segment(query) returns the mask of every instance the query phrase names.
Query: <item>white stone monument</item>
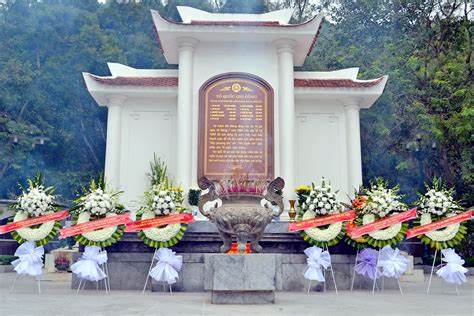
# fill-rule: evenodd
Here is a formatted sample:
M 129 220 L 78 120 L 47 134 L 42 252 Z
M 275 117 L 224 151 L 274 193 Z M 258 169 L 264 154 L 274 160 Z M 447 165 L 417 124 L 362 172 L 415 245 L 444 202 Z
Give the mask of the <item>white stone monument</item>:
M 293 198 L 295 186 L 324 178 L 330 179 L 343 198 L 362 183 L 359 111 L 370 107 L 382 93 L 388 77 L 384 76 L 371 80 L 357 80 L 358 67 L 328 72 L 311 72 L 295 71 L 294 66 L 302 66 L 317 41 L 323 18 L 321 14 L 301 24 L 289 24 L 292 10 L 283 10 L 262 14 L 224 14 L 210 13 L 187 7 L 177 7 L 183 23 L 171 21 L 155 11 L 151 12 L 160 46 L 168 63 L 178 65 L 178 70 L 156 69 L 136 69 L 120 64 L 108 63 L 111 76 L 101 77 L 84 72 L 84 77 L 88 90 L 99 105 L 108 107 L 108 114 L 105 175 L 111 186 L 125 191 L 124 202 L 130 206 L 140 199 L 148 184 L 146 173 L 155 152 L 165 159 L 172 179 L 187 190 L 191 186 L 196 186 L 199 175 L 212 175 L 213 166 L 221 169 L 225 175 L 240 169 L 244 172 L 260 169 L 254 174 L 262 176 L 282 176 L 286 182 L 285 198 Z M 242 125 L 253 134 L 228 137 L 227 142 L 221 136 L 238 132 Z M 226 128 L 226 134 L 214 138 L 216 131 Z M 222 94 L 217 90 L 209 94 L 207 89 L 215 88 L 219 83 Z M 229 169 L 218 167 L 227 161 Z

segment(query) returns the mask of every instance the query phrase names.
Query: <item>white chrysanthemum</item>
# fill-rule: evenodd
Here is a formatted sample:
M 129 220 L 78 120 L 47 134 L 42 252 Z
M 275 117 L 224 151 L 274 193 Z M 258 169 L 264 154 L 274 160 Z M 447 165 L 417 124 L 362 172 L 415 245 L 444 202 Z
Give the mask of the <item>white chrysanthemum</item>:
M 331 186 L 324 182 L 324 178 L 321 186 L 314 186 L 306 200 L 302 207 L 303 210 L 308 210 L 313 212 L 317 215 L 323 215 L 335 213 L 339 212 L 342 208 L 340 203 L 336 201 L 336 195 L 331 192 Z
M 380 217 L 384 217 L 391 213 L 391 212 L 402 211 L 405 206 L 399 201 L 401 196 L 398 196 L 395 190 L 386 188 L 382 186 L 377 186 L 366 192 L 368 198 L 367 202 L 364 207 L 363 211 L 367 214 L 372 214 L 376 215 Z
M 158 216 L 163 215 L 167 215 L 171 214 L 175 211 L 176 207 L 173 201 L 173 196 L 171 191 L 165 190 L 158 190 L 158 188 L 152 188 L 149 194 L 152 194 L 152 198 L 150 198 L 152 211 Z
M 109 193 L 104 193 L 102 189 L 97 189 L 91 192 L 83 198 L 83 211 L 88 212 L 92 215 L 104 215 L 114 211 L 116 204 L 115 200 Z
M 431 189 L 425 195 L 420 198 L 420 211 L 423 213 L 427 213 L 440 216 L 445 214 L 449 211 L 454 209 L 458 209 L 459 207 L 454 201 L 452 196 L 446 190 L 438 191 Z
M 19 206 L 22 211 L 27 212 L 30 216 L 35 217 L 40 216 L 50 210 L 54 201 L 54 196 L 47 194 L 43 186 L 29 188 L 28 192 L 24 192 L 18 199 Z

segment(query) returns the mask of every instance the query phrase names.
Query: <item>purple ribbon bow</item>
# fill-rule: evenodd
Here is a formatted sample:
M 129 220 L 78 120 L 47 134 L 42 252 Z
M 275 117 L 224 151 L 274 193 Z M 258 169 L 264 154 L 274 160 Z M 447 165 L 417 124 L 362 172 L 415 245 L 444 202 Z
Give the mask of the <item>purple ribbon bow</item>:
M 377 261 L 378 251 L 370 248 L 365 248 L 359 255 L 355 266 L 355 270 L 357 274 L 365 276 L 373 280 L 376 276 L 377 270 Z

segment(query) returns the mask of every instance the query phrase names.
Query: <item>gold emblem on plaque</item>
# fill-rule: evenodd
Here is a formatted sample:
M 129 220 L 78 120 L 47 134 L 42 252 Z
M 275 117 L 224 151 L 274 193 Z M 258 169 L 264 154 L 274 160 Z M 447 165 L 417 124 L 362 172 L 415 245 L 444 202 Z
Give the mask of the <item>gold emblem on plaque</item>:
M 236 83 L 235 82 L 232 86 L 232 90 L 235 94 L 236 93 L 240 92 L 242 88 L 240 84 Z

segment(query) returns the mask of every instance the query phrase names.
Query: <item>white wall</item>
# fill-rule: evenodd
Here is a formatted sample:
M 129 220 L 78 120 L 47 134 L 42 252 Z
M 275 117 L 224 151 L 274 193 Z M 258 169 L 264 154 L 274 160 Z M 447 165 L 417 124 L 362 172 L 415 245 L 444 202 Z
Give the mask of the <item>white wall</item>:
M 120 188 L 125 191 L 122 199 L 129 207 L 133 207 L 142 197 L 143 193 L 149 186 L 149 181 L 146 175 L 149 171 L 149 163 L 152 161 L 154 153 L 166 160 L 168 168 L 168 172 L 171 178 L 176 174 L 175 168 L 176 136 L 175 126 L 176 116 L 176 98 L 162 98 L 160 99 L 128 99 L 123 106 L 122 117 L 122 137 L 120 167 Z
M 262 78 L 270 84 L 274 92 L 274 146 L 275 176 L 280 175 L 279 143 L 278 88 L 278 62 L 276 49 L 272 45 L 260 43 L 240 43 L 236 40 L 235 44 L 223 43 L 199 43 L 195 49 L 193 65 L 193 134 L 192 167 L 193 185 L 197 184 L 198 139 L 199 90 L 203 83 L 212 77 L 221 74 L 231 72 L 242 72 L 252 74 Z
M 316 100 L 296 100 L 296 149 L 296 169 L 297 185 L 319 183 L 322 176 L 329 180 L 335 190 L 340 190 L 339 195 L 341 199 L 345 199 L 348 188 L 345 127 L 345 120 L 343 106 L 332 101 Z

